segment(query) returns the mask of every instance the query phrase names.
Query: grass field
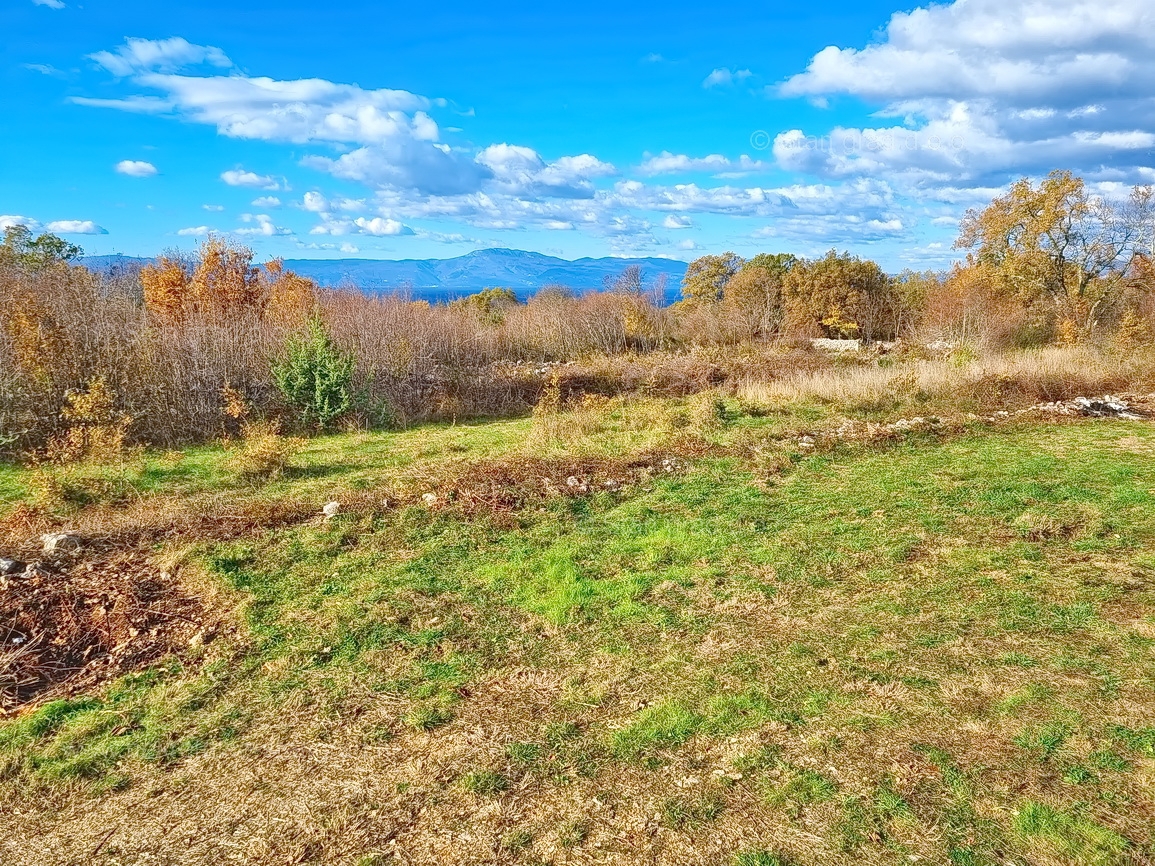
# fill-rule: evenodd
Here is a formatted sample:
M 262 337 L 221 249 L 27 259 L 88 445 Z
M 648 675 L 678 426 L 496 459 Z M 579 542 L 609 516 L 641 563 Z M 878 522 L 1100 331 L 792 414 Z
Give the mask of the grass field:
M 118 468 L 91 471 L 115 479 L 84 511 L 56 515 L 59 526 L 97 515 L 213 509 L 258 513 L 262 503 L 291 500 L 313 515 L 331 498 L 348 504 L 333 520 L 310 517 L 222 537 L 150 539 L 147 551 L 229 624 L 161 662 L 85 693 L 42 702 L 0 723 L 0 857 L 5 863 L 692 864 L 1140 864 L 1155 861 L 1155 435 L 1149 422 L 969 424 L 944 437 L 914 435 L 884 446 L 799 447 L 796 431 L 832 415 L 818 404 L 764 415 L 710 398 L 599 406 L 559 417 L 318 438 L 302 446 L 285 477 L 259 486 L 237 482 L 222 448 L 136 456 Z M 487 511 L 446 493 L 440 478 L 518 466 L 543 453 L 559 462 L 580 455 L 591 477 L 539 479 L 542 494 Z M 0 511 L 17 509 L 37 488 L 29 470 L 0 467 Z M 659 448 L 670 455 L 623 476 L 614 460 Z

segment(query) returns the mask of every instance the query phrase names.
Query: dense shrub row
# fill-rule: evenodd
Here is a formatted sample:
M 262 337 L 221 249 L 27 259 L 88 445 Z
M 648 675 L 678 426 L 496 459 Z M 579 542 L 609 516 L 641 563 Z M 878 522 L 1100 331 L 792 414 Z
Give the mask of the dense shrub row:
M 689 265 L 678 304 L 663 306 L 664 286 L 647 287 L 642 272 L 631 267 L 604 290 L 577 296 L 563 287 L 546 287 L 523 304 L 507 289 L 489 289 L 454 303 L 436 304 L 320 288 L 274 261 L 255 267 L 251 250 L 213 237 L 194 255 L 168 254 L 138 272 L 96 273 L 74 263 L 80 250 L 48 234 L 35 238 L 24 227 L 9 228 L 0 247 L 0 449 L 24 453 L 74 436 L 76 400 L 109 402 L 107 422 L 129 440 L 168 445 L 230 433 L 228 405 L 239 399 L 253 418 L 296 427 L 403 424 L 422 419 L 501 415 L 528 411 L 556 364 L 564 390 L 611 394 L 633 389 L 686 394 L 735 377 L 747 383 L 821 365 L 812 353 L 784 354 L 783 345 L 807 346 L 813 336 L 968 345 L 973 351 L 1110 338 L 1131 345 L 1147 342 L 1155 306 L 1155 267 L 1143 251 L 1152 216 L 1152 190 L 1136 189 L 1129 202 L 1114 206 L 1088 197 L 1080 180 L 1058 172 L 1036 187 L 1025 181 L 964 221 L 960 245 L 970 250 L 964 263 L 945 273 L 887 275 L 873 262 L 834 252 L 815 260 L 768 254 L 744 260 L 730 253 L 703 257 Z

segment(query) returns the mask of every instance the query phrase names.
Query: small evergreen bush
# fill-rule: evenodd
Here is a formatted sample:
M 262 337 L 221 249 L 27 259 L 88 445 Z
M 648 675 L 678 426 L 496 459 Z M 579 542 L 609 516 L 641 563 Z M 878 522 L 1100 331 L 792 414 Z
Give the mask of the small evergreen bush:
M 328 430 L 353 407 L 352 387 L 355 364 L 353 355 L 338 349 L 318 316 L 309 320 L 306 335 L 290 337 L 286 345 L 284 356 L 274 364 L 272 371 L 275 384 L 285 400 L 297 413 L 301 421 L 310 426 Z

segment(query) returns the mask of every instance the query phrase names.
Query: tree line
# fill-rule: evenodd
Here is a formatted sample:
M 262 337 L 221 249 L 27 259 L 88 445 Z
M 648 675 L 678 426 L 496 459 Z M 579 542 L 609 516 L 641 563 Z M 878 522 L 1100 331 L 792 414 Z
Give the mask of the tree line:
M 632 358 L 709 346 L 739 357 L 727 347 L 773 343 L 805 345 L 814 337 L 961 343 L 992 351 L 1043 344 L 1123 340 L 1132 346 L 1148 342 L 1155 317 L 1155 259 L 1151 258 L 1155 199 L 1150 187 L 1137 187 L 1117 202 L 1092 193 L 1081 178 L 1057 171 L 1039 182 L 1019 181 L 985 207 L 965 214 L 957 242 L 964 258 L 948 271 L 889 275 L 874 261 L 836 250 L 810 260 L 787 253 L 763 253 L 744 260 L 731 252 L 703 256 L 688 265 L 678 302 L 666 306 L 664 285 L 647 284 L 641 269 L 631 266 L 596 292 L 577 294 L 561 286 L 545 287 L 525 302 L 499 286 L 444 305 L 321 288 L 274 260 L 257 265 L 252 251 L 221 237 L 208 238 L 194 254 L 167 253 L 138 271 L 96 273 L 76 264 L 80 249 L 48 233 L 36 236 L 21 225 L 7 229 L 0 247 L 0 448 L 19 452 L 42 445 L 67 425 L 77 395 L 98 393 L 117 418 L 132 418 L 126 436 L 165 445 L 220 435 L 223 404 L 240 394 L 256 414 L 280 417 L 298 426 L 385 425 L 424 419 L 525 412 L 541 391 L 541 365 L 592 358 Z M 712 382 L 713 373 L 688 378 Z
M 786 254 L 760 254 L 746 261 L 732 252 L 704 256 L 690 263 L 682 285 L 682 306 L 690 309 L 713 306 L 727 308 L 749 320 L 754 333 L 762 337 L 780 335 L 891 340 L 909 334 L 950 307 L 972 320 L 971 331 L 984 317 L 992 327 L 1010 316 L 1022 332 L 1016 336 L 1024 342 L 1089 340 L 1105 327 L 1149 317 L 1153 282 L 1155 194 L 1150 186 L 1136 186 L 1122 202 L 1092 195 L 1084 180 L 1067 171 L 1055 171 L 1037 184 L 1023 178 L 983 209 L 970 210 L 962 220 L 955 248 L 965 251 L 965 259 L 946 273 L 905 272 L 889 277 L 877 263 L 835 250 L 813 261 Z M 938 322 L 948 332 L 950 322 Z

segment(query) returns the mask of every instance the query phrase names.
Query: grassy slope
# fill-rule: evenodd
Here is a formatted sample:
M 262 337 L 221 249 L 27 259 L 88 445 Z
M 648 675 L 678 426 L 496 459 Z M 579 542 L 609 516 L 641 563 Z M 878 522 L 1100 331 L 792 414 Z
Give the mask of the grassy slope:
M 1101 423 L 1019 429 L 886 450 L 801 457 L 787 476 L 767 479 L 738 458 L 701 459 L 685 474 L 657 477 L 626 494 L 553 501 L 510 522 L 412 508 L 275 530 L 242 542 L 201 546 L 190 561 L 246 598 L 247 642 L 210 644 L 199 664 L 173 665 L 123 680 L 102 696 L 53 703 L 0 729 L 10 824 L 7 862 L 65 862 L 97 846 L 109 858 L 164 851 L 166 861 L 202 862 L 242 849 L 248 862 L 508 862 L 772 863 L 943 862 L 1115 863 L 1155 856 L 1155 667 L 1155 591 L 1155 432 L 1145 424 Z M 326 496 L 334 488 L 368 489 L 408 467 L 511 451 L 528 433 L 527 421 L 314 440 L 299 459 L 308 470 L 248 496 Z M 143 495 L 214 490 L 228 478 L 221 452 L 204 448 L 179 461 L 151 456 L 132 472 Z M 610 451 L 645 445 L 645 424 L 625 424 L 597 440 Z M 0 472 L 0 501 L 19 499 L 20 473 Z M 748 436 L 773 423 L 745 418 L 737 426 Z M 190 841 L 177 844 L 158 830 L 174 826 Z

